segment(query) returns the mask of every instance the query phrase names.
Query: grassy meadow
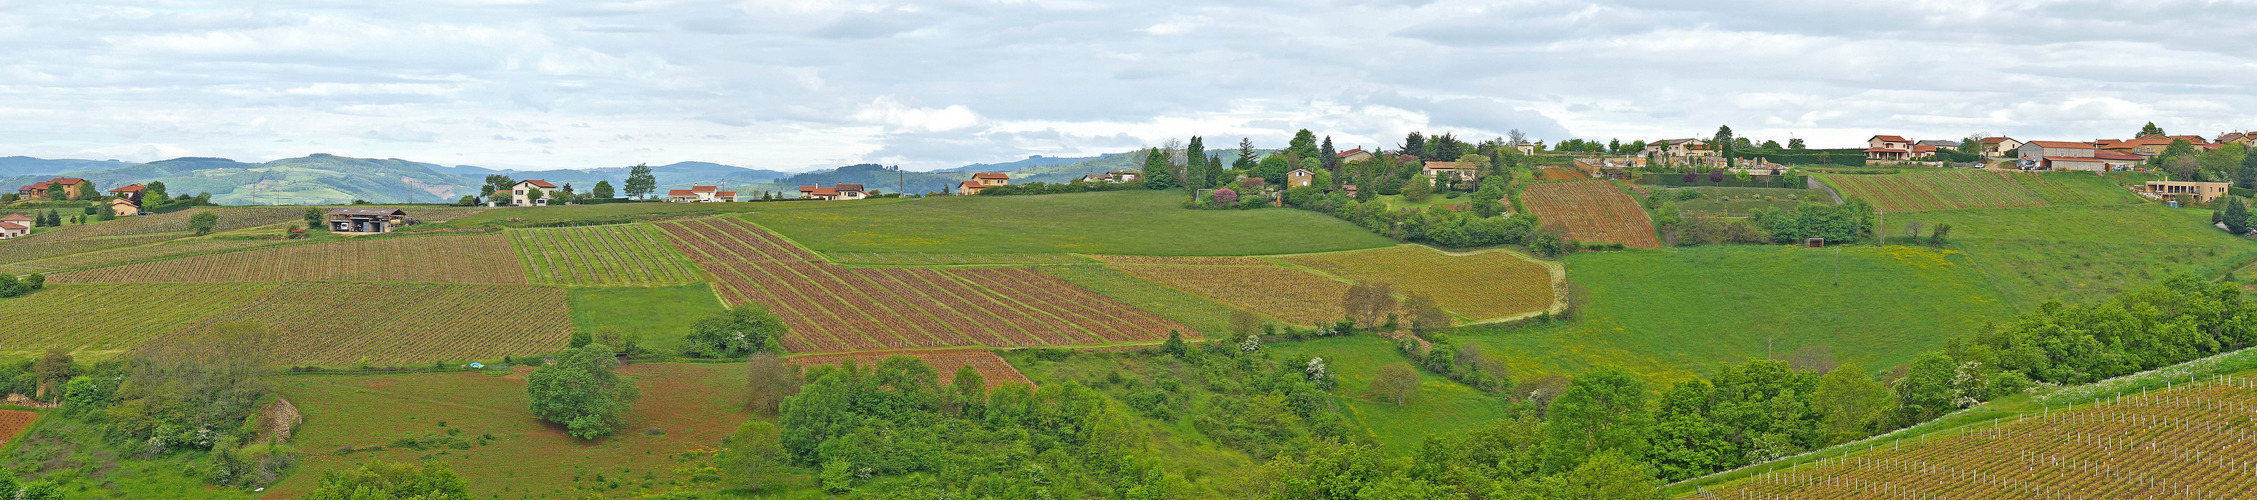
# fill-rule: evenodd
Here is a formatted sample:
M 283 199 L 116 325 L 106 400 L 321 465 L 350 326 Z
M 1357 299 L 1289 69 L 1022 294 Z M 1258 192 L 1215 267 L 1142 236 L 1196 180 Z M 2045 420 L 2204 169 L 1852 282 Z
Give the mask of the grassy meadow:
M 2209 225 L 2210 210 L 2176 209 L 2157 204 L 2117 206 L 2062 206 L 2016 209 L 1925 212 L 1889 218 L 1891 233 L 1906 233 L 1905 223 L 1917 221 L 1931 229 L 1938 224 L 1952 225 L 1947 248 L 1965 253 L 1984 279 L 1995 284 L 2010 302 L 2027 311 L 2048 299 L 2084 304 L 2154 283 L 2174 273 L 2187 273 L 2214 279 L 2257 258 L 2257 247 L 2250 239 L 2234 237 Z
M 611 288 L 577 287 L 567 289 L 567 301 L 575 331 L 592 335 L 605 327 L 642 334 L 641 346 L 661 353 L 678 354 L 683 346 L 683 340 L 695 321 L 725 311 L 724 306 L 715 296 L 709 284 L 664 287 L 631 287 Z
M 1045 266 L 1038 269 L 1044 273 L 1143 310 L 1149 311 L 1193 329 L 1200 335 L 1213 338 L 1228 337 L 1230 316 L 1236 309 L 1224 304 L 1133 276 L 1123 271 L 1102 265 Z M 1187 336 L 1195 332 L 1184 332 Z
M 936 197 L 881 204 L 841 203 L 834 208 L 751 212 L 742 216 L 818 252 L 935 253 L 1072 253 L 1137 255 L 1249 255 L 1320 252 L 1389 246 L 1394 242 L 1351 224 L 1318 213 L 1287 209 L 1239 210 L 1187 210 L 1179 205 L 1184 196 L 1178 191 L 1120 191 L 1053 195 Z
M 1511 365 L 1515 377 L 1524 380 L 1539 374 L 1571 374 L 1602 366 L 1618 366 L 1656 381 L 1683 379 L 1712 369 L 1716 364 L 1772 356 L 1786 360 L 1796 353 L 1828 352 L 1836 359 L 1878 367 L 1898 365 L 1954 336 L 1972 333 L 1985 322 L 2007 318 L 2015 311 L 1961 253 L 1923 248 L 1858 246 L 1815 249 L 1788 247 L 1724 246 L 1641 251 L 1572 254 L 1567 261 L 1570 279 L 1583 291 L 1577 320 L 1532 328 L 1472 327 L 1461 329 L 1456 338 L 1482 345 Z
M 1371 430 L 1383 448 L 1396 456 L 1414 453 L 1427 435 L 1457 433 L 1471 426 L 1507 416 L 1504 399 L 1420 369 L 1419 391 L 1406 404 L 1398 405 L 1372 396 L 1369 386 L 1382 366 L 1410 363 L 1390 341 L 1371 334 L 1293 342 L 1272 342 L 1264 347 L 1285 356 L 1304 355 L 1322 357 L 1340 384 L 1333 391 L 1344 399 L 1358 422 Z
M 1805 202 L 1820 201 L 1831 204 L 1831 199 L 1818 191 L 1802 189 L 1725 187 L 1704 186 L 1696 187 L 1662 188 L 1652 185 L 1653 190 L 1686 191 L 1698 193 L 1698 198 L 1676 201 L 1679 208 L 1686 213 L 1733 217 L 1747 217 L 1759 209 L 1770 208 L 1790 210 Z

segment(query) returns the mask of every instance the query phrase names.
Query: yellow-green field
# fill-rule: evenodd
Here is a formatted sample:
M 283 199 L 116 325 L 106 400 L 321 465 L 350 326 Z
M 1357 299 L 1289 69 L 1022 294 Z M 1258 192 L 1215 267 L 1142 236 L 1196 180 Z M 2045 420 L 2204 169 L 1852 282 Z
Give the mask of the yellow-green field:
M 1511 251 L 1499 250 L 1453 255 L 1420 245 L 1404 245 L 1383 249 L 1280 257 L 1280 261 L 1311 268 L 1361 283 L 1388 283 L 1400 294 L 1421 294 L 1433 298 L 1439 306 L 1467 321 L 1480 321 L 1535 313 L 1553 308 L 1556 285 L 1564 283 L 1565 271 L 1556 264 L 1538 261 Z

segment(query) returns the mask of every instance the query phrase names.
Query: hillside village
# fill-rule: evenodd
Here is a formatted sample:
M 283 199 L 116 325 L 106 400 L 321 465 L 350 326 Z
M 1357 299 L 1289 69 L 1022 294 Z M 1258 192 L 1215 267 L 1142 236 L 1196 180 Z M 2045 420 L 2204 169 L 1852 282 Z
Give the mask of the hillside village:
M 1835 483 L 1776 470 L 1856 476 L 1851 448 L 1906 440 L 1980 416 L 2010 417 L 2011 427 L 1954 428 L 1962 440 L 2062 432 L 2015 413 L 2113 401 L 2125 392 L 2101 381 L 2215 381 L 2201 389 L 2237 399 L 2256 339 L 2225 325 L 2255 316 L 2251 201 L 2257 170 L 2251 135 L 2137 135 L 2125 140 L 2059 141 L 1980 135 L 1945 141 L 1876 134 L 1864 146 L 1821 149 L 1738 136 L 1723 126 L 1712 137 L 1607 143 L 1409 133 L 1398 145 L 1347 147 L 1306 129 L 1278 148 L 1208 147 L 1204 136 L 1083 163 L 935 173 L 937 190 L 909 193 L 866 182 L 677 185 L 646 165 L 591 180 L 486 174 L 472 194 L 435 203 L 229 205 L 152 180 L 105 189 L 87 177 L 46 177 L 0 199 L 0 356 L 8 409 L 0 409 L 0 468 L 45 487 L 93 496 L 230 498 L 310 495 L 350 470 L 449 475 L 477 496 L 520 497 L 734 494 L 879 495 L 915 492 L 1041 496 L 1305 497 L 1309 492 L 1376 491 L 1410 477 L 1422 491 L 1509 492 L 1552 498 L 1814 491 Z

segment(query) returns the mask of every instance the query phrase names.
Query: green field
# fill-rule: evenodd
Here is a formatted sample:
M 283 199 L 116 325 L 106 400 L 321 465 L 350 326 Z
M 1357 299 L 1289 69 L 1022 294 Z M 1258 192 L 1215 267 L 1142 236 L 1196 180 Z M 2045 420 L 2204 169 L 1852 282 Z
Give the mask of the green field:
M 1119 191 L 1055 195 L 934 197 L 886 204 L 841 204 L 835 209 L 750 212 L 742 216 L 812 249 L 824 252 L 968 253 L 1077 253 L 1135 255 L 1246 255 L 1316 252 L 1381 247 L 1394 243 L 1352 224 L 1312 212 L 1286 209 L 1236 210 L 1193 210 L 1180 208 L 1181 192 Z
M 611 327 L 623 333 L 640 333 L 642 347 L 664 354 L 678 354 L 683 346 L 682 339 L 697 320 L 722 312 L 724 308 L 708 284 L 682 286 L 609 288 L 576 287 L 568 289 L 569 308 L 576 331 L 594 335 L 600 328 Z
M 502 376 L 467 373 L 355 376 L 308 375 L 277 378 L 280 393 L 299 407 L 305 420 L 294 441 L 305 452 L 296 472 L 270 489 L 270 497 L 301 494 L 311 489 L 324 471 L 337 470 L 371 460 L 444 462 L 471 484 L 473 496 L 514 498 L 636 495 L 683 489 L 717 489 L 694 482 L 681 472 L 708 462 L 692 451 L 717 447 L 723 438 L 747 417 L 740 364 L 638 364 L 620 368 L 621 375 L 637 379 L 642 395 L 626 415 L 619 434 L 596 442 L 572 440 L 561 427 L 539 421 L 531 415 L 523 372 Z
M 1953 337 L 1975 333 L 1984 322 L 2005 319 L 2015 312 L 1963 255 L 1913 247 L 1840 247 L 1824 249 L 1730 246 L 1670 250 L 1573 254 L 1567 261 L 1570 279 L 1583 290 L 1578 320 L 1530 329 L 1466 327 L 1455 338 L 1485 346 L 1512 366 L 1514 377 L 1525 380 L 1537 374 L 1571 374 L 1602 366 L 1618 366 L 1657 381 L 1677 380 L 1705 372 L 1718 364 L 1772 356 L 1783 359 L 1803 349 L 1824 349 L 1838 359 L 1876 367 L 1897 366 Z
M 34 357 L 46 349 L 64 347 L 84 356 L 106 357 L 160 335 L 166 334 L 214 315 L 236 308 L 278 290 L 275 284 L 204 285 L 149 283 L 145 284 L 115 284 L 59 285 L 22 297 L 0 300 L 0 342 L 0 358 Z
M 1929 212 L 1889 219 L 1892 233 L 1904 233 L 1906 222 L 1918 221 L 1931 228 L 1940 223 L 1952 225 L 1949 248 L 1965 252 L 1983 276 L 2005 292 L 2010 302 L 2026 309 L 2053 298 L 2083 304 L 2156 282 L 2173 273 L 2190 273 L 2210 279 L 2257 258 L 2257 245 L 2247 239 L 2234 237 L 2209 225 L 2210 210 L 2174 209 L 2154 204 L 2131 206 L 2052 207 L 2004 210 Z
M 1485 422 L 1507 416 L 1504 399 L 1421 370 L 1419 390 L 1408 404 L 1398 405 L 1370 397 L 1368 386 L 1381 366 L 1410 363 L 1390 341 L 1369 334 L 1294 342 L 1273 342 L 1264 347 L 1285 356 L 1306 355 L 1323 357 L 1339 382 L 1335 392 L 1344 398 L 1358 421 L 1373 432 L 1383 447 L 1393 454 L 1406 455 L 1413 453 L 1427 435 L 1456 434 Z
M 523 229 L 514 229 L 507 231 L 531 282 L 538 284 L 598 286 L 631 286 L 674 285 L 703 282 L 706 275 L 677 250 L 656 227 L 646 223 L 610 225 Z

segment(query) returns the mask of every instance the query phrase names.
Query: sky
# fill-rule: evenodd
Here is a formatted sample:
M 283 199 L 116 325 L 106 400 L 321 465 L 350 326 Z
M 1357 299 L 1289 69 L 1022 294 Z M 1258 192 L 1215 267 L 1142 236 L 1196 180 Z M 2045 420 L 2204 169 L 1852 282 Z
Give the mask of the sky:
M 1280 1 L 1217 2 L 1046 0 L 953 1 L 599 1 L 445 0 L 207 2 L 0 0 L 0 155 L 150 161 L 188 155 L 261 161 L 319 153 L 525 169 L 601 167 L 696 160 L 784 171 L 873 162 L 920 170 L 1026 158 L 1119 152 L 1201 134 L 1212 149 L 1246 139 L 1275 148 L 1303 127 L 1331 137 L 1340 149 L 1393 147 L 1411 130 L 1481 140 L 1521 130 L 1532 139 L 1646 140 L 1712 135 L 1720 124 L 1757 140 L 1807 139 L 1814 147 L 1857 146 L 1874 133 L 1943 140 L 1987 132 L 2027 139 L 2083 140 L 2129 136 L 2150 120 L 2178 135 L 2257 129 L 2257 0 L 2120 2 L 1982 1 Z

